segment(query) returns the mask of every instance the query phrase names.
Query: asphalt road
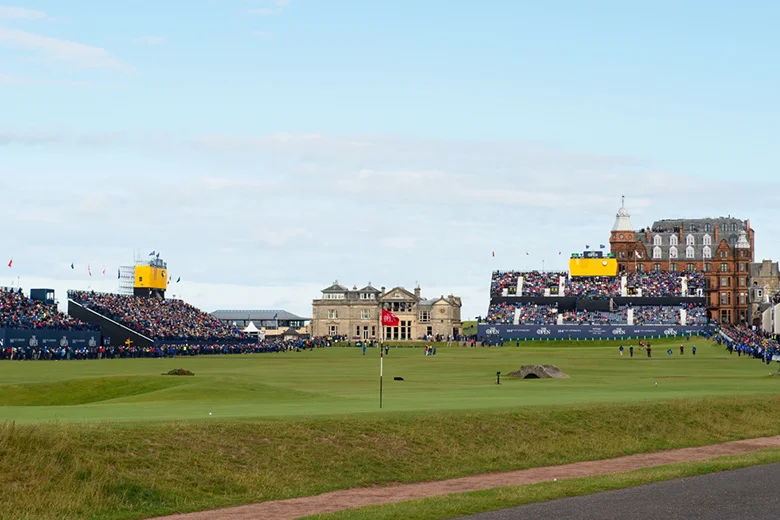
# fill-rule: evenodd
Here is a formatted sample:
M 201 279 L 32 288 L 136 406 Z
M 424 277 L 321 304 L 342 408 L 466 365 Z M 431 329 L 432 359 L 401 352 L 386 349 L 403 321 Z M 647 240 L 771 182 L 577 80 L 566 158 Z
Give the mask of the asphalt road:
M 585 496 L 562 499 L 465 517 L 460 520 L 526 520 L 555 519 L 578 520 L 672 520 L 676 519 L 695 520 L 777 520 L 780 516 L 780 464 L 769 464 L 741 469 L 656 483 L 633 488 L 606 492 Z

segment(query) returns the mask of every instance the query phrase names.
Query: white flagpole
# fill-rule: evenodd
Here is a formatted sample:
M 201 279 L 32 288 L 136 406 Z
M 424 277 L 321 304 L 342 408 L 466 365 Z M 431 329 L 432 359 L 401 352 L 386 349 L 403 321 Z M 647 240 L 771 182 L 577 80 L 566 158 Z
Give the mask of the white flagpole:
M 383 349 L 381 345 L 380 347 L 380 409 L 382 408 L 383 404 Z

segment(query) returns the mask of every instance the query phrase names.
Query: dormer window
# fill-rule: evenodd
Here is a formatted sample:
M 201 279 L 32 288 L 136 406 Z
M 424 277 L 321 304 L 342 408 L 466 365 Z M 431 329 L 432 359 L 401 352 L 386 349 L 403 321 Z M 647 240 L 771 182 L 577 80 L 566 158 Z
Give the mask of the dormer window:
M 653 239 L 653 244 L 654 246 L 658 246 L 662 245 L 662 239 L 661 235 L 655 235 Z
M 676 246 L 680 243 L 679 242 L 677 235 L 671 235 L 670 238 L 670 245 L 672 246 Z
M 686 238 L 686 244 L 687 246 L 691 246 L 695 244 L 695 240 L 693 235 L 689 234 Z

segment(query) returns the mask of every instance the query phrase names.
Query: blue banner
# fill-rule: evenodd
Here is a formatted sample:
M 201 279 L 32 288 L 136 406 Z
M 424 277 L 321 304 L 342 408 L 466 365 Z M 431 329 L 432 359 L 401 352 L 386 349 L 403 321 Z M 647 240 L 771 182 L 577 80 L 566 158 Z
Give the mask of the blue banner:
M 622 325 L 535 325 L 531 324 L 509 325 L 502 324 L 498 325 L 478 324 L 478 338 L 490 340 L 581 340 L 656 337 L 670 337 L 701 334 L 706 331 L 714 331 L 714 327 L 707 326 L 653 325 L 632 326 Z
M 50 348 L 69 347 L 73 348 L 92 347 L 99 345 L 101 341 L 101 336 L 99 331 L 70 331 L 35 329 L 36 330 L 20 329 L 0 329 L 0 345 L 13 348 Z

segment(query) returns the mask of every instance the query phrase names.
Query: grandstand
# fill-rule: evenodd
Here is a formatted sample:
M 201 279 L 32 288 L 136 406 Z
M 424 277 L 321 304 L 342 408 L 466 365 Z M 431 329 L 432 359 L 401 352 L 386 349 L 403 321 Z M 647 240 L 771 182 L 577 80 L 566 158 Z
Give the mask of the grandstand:
M 572 272 L 506 271 L 494 271 L 491 277 L 491 298 L 486 318 L 480 319 L 479 334 L 483 339 L 488 335 L 499 336 L 505 339 L 523 339 L 540 336 L 561 336 L 606 337 L 639 335 L 643 336 L 696 333 L 708 325 L 704 294 L 704 275 L 698 272 L 663 272 L 659 271 L 624 273 L 608 276 L 573 275 Z M 572 262 L 576 262 L 578 272 L 599 272 L 613 267 L 594 254 L 586 256 L 572 255 Z M 595 260 L 594 265 L 589 265 L 586 260 Z

